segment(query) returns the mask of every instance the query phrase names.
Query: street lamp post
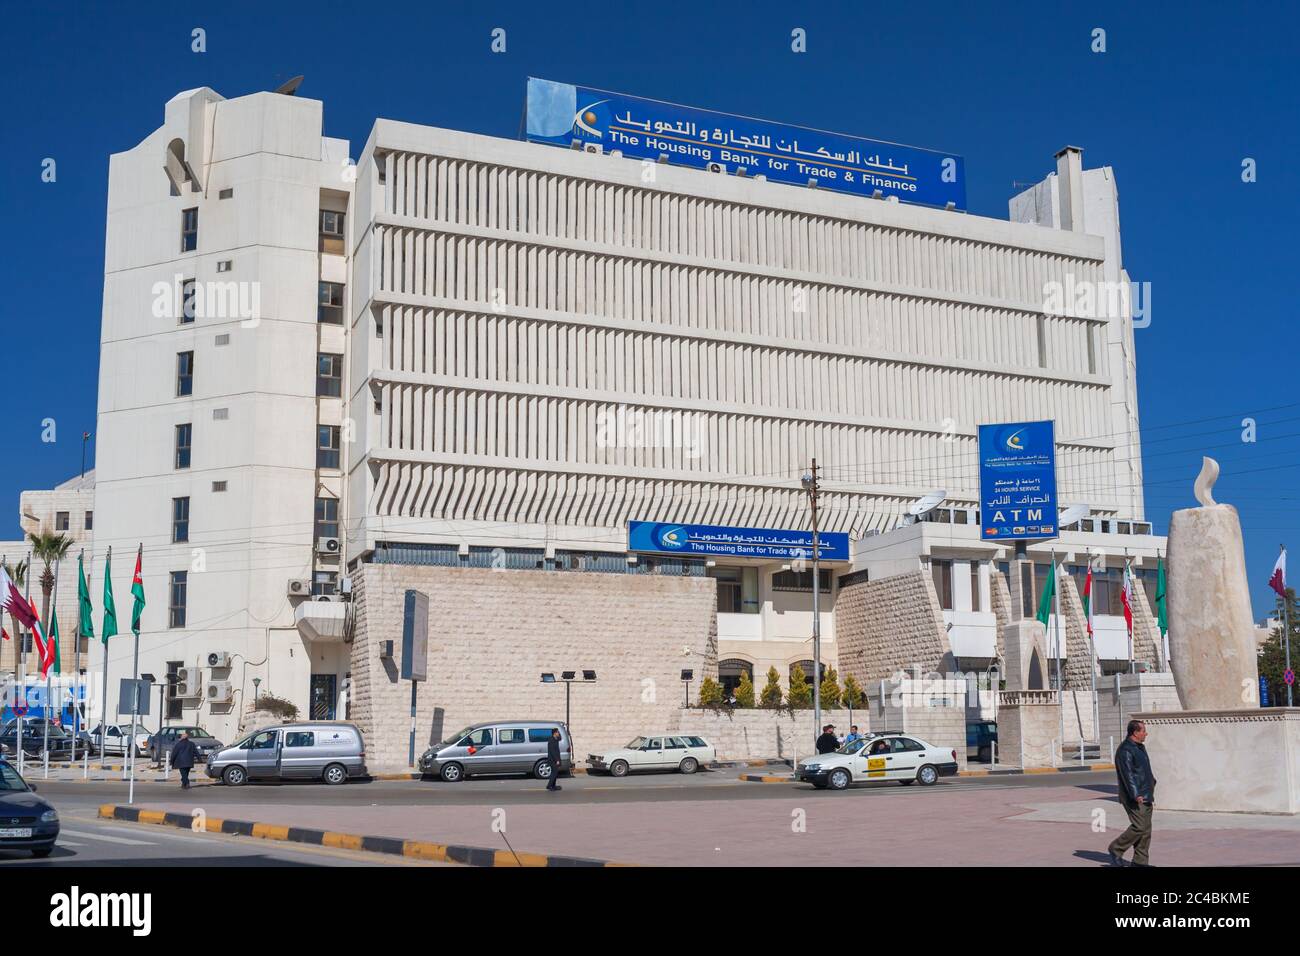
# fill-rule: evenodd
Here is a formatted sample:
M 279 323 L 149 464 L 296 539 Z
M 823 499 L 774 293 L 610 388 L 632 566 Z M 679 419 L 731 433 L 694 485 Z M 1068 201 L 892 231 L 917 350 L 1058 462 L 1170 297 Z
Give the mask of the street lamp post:
M 565 724 L 567 729 L 571 723 L 571 685 L 576 681 L 576 671 L 562 671 L 558 682 L 553 672 L 546 672 L 541 675 L 541 683 L 546 684 L 563 682 L 566 688 L 566 717 Z M 583 669 L 582 683 L 596 682 L 596 671 L 588 669 Z
M 258 710 L 257 709 L 258 694 L 261 681 L 261 677 L 255 677 L 251 680 L 254 685 L 254 711 Z
M 818 502 L 819 479 L 817 462 L 813 457 L 810 472 L 802 477 L 802 484 L 809 497 L 812 532 L 812 573 L 814 665 L 813 684 L 814 722 L 814 738 L 821 732 L 821 703 L 820 699 L 821 663 L 819 569 Z

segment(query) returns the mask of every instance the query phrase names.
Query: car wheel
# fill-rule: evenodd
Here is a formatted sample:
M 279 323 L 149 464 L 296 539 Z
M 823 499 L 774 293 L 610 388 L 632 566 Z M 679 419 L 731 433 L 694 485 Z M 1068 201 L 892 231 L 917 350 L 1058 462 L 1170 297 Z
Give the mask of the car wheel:
M 692 757 L 687 757 L 682 760 L 679 766 L 679 771 L 684 774 L 694 774 L 698 769 L 699 765 L 697 760 Z
M 536 762 L 533 769 L 533 776 L 542 780 L 549 780 L 554 771 L 549 760 L 544 759 Z
M 346 768 L 340 764 L 335 763 L 327 766 L 323 773 L 323 778 L 326 784 L 337 785 L 347 782 L 348 774 Z
M 627 775 L 629 771 L 629 766 L 627 762 L 623 760 L 615 760 L 610 766 L 609 771 L 612 776 L 617 777 L 623 777 Z
M 37 848 L 31 851 L 33 856 L 37 858 L 47 858 L 51 853 L 54 846 L 49 846 L 45 847 Z
M 440 777 L 445 782 L 452 783 L 461 782 L 464 776 L 463 767 L 457 763 L 448 763 L 443 765 L 440 771 Z
M 925 765 L 918 770 L 917 779 L 923 787 L 933 785 L 938 781 L 938 772 L 932 765 Z
M 851 774 L 847 769 L 841 768 L 837 768 L 828 775 L 827 784 L 832 790 L 844 790 L 851 784 Z
M 241 786 L 245 784 L 247 780 L 247 775 L 244 767 L 233 765 L 226 768 L 222 775 L 222 779 L 225 784 L 229 786 Z

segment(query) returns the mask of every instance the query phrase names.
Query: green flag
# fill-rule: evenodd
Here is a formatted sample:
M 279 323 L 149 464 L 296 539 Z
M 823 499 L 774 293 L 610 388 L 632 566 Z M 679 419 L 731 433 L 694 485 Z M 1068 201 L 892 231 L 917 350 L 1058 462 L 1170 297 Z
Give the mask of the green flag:
M 1049 570 L 1042 594 L 1036 618 L 1046 627 L 1053 607 L 1055 582 L 1055 564 L 1049 566 Z
M 116 612 L 111 583 L 111 550 L 110 550 L 105 564 L 103 597 L 104 611 L 101 641 L 107 645 L 108 638 L 118 634 Z
M 1166 575 L 1162 557 L 1158 562 L 1158 568 L 1156 592 L 1156 600 L 1157 622 L 1162 638 L 1167 632 L 1168 628 Z
M 80 637 L 84 637 L 89 641 L 93 636 L 92 609 L 86 577 L 84 571 L 83 556 L 79 555 L 78 565 L 79 569 L 79 587 L 78 591 L 79 603 L 79 617 L 78 632 Z
M 131 622 L 131 629 L 138 638 L 141 628 L 141 615 L 146 603 L 142 580 L 142 545 L 138 551 L 131 589 L 134 600 Z
M 61 674 L 61 667 L 59 643 L 59 632 L 57 620 L 57 615 L 55 609 L 51 608 L 51 623 L 48 638 L 52 649 L 51 653 L 53 654 L 52 667 L 53 671 L 57 675 Z

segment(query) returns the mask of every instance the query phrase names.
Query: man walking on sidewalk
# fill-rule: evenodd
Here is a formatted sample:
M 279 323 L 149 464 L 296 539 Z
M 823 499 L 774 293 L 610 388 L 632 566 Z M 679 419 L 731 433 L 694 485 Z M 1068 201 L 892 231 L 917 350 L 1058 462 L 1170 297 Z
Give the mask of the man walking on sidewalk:
M 560 739 L 560 732 L 558 728 L 553 728 L 547 747 L 548 761 L 551 771 L 546 789 L 552 791 L 563 789 L 558 785 L 558 780 L 561 770 Z
M 173 746 L 171 753 L 171 765 L 178 769 L 181 780 L 181 789 L 190 789 L 189 774 L 194 765 L 197 754 L 197 748 L 189 736 L 188 731 L 183 731 L 180 738 Z
M 1116 751 L 1115 764 L 1119 785 L 1119 795 L 1131 825 L 1109 845 L 1109 852 L 1112 865 L 1124 866 L 1123 854 L 1130 846 L 1134 847 L 1132 866 L 1149 866 L 1149 847 L 1151 838 L 1154 807 L 1154 789 L 1156 782 L 1144 744 L 1148 732 L 1143 721 L 1131 720 L 1127 726 L 1127 736 Z

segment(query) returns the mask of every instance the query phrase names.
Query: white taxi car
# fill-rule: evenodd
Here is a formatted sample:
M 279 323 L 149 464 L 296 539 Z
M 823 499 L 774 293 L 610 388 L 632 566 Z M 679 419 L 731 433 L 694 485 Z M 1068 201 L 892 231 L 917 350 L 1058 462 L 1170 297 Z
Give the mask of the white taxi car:
M 798 764 L 794 774 L 796 780 L 810 782 L 819 789 L 845 790 L 853 783 L 874 780 L 895 780 L 904 785 L 920 782 L 924 786 L 934 785 L 940 777 L 957 775 L 958 769 L 956 750 L 937 747 L 909 734 L 886 733 L 871 735 L 865 739 L 855 741 L 832 753 L 818 755 Z
M 701 765 L 713 762 L 716 758 L 715 748 L 703 738 L 692 734 L 637 736 L 625 746 L 598 754 L 589 754 L 587 762 L 591 771 L 607 773 L 616 777 L 622 777 L 635 770 L 675 770 L 687 774 L 695 773 Z

